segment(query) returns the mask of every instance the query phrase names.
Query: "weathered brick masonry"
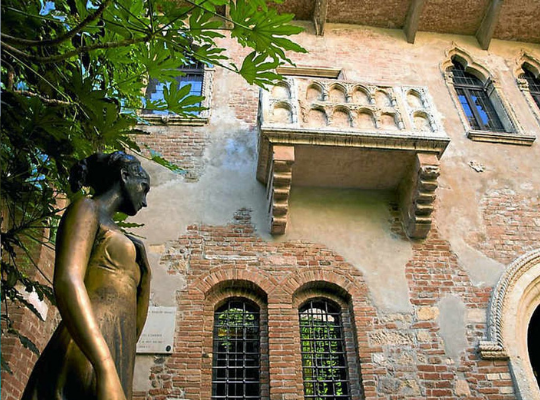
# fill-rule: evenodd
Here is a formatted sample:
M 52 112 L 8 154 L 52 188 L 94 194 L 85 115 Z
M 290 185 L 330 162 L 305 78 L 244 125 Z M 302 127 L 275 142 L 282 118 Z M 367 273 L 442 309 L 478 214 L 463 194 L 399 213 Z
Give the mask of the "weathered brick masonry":
M 173 266 L 180 265 L 188 278 L 187 287 L 178 293 L 179 317 L 174 355 L 156 358 L 150 377 L 153 388 L 146 393 L 138 393 L 138 399 L 164 400 L 170 398 L 205 399 L 211 395 L 213 314 L 216 304 L 227 297 L 240 296 L 252 299 L 260 305 L 263 315 L 262 348 L 263 367 L 262 396 L 269 399 L 300 398 L 303 392 L 297 307 L 308 298 L 321 296 L 337 300 L 349 319 L 346 338 L 354 399 L 457 399 L 515 399 L 507 363 L 503 361 L 480 361 L 476 351 L 477 340 L 485 334 L 485 324 L 481 322 L 466 324 L 468 349 L 456 363 L 446 355 L 437 320 L 439 299 L 450 294 L 460 297 L 471 312 L 486 309 L 491 289 L 473 286 L 449 246 L 435 230 L 426 241 L 414 244 L 414 257 L 405 265 L 414 314 L 381 314 L 373 307 L 362 274 L 339 255 L 322 245 L 305 241 L 267 243 L 255 234 L 250 219 L 250 211 L 243 209 L 235 215 L 235 222 L 224 226 L 192 225 L 188 232 L 173 243 L 160 262 L 169 265 L 169 274 L 181 273 Z M 404 237 L 399 220 L 396 216 L 390 223 L 394 232 Z
M 148 167 L 153 178 L 148 207 L 135 220 L 146 224 L 141 231 L 146 238 L 154 271 L 152 304 L 178 307 L 173 355 L 142 356 L 152 364 L 136 370 L 136 400 L 211 399 L 214 310 L 230 297 L 244 297 L 259 305 L 261 313 L 261 395 L 263 400 L 295 400 L 303 398 L 298 307 L 308 299 L 323 297 L 338 303 L 342 310 L 352 400 L 428 399 L 509 400 L 518 397 L 507 360 L 483 360 L 478 353 L 478 342 L 487 338 L 489 302 L 498 279 L 515 259 L 539 247 L 540 232 L 538 144 L 528 147 L 474 142 L 467 138 L 467 129 L 441 69 L 450 51 L 461 51 L 493 74 L 524 134 L 539 135 L 540 125 L 516 83 L 513 71 L 523 51 L 540 59 L 540 46 L 529 43 L 494 41 L 489 52 L 481 50 L 473 37 L 423 33 L 413 45 L 405 42 L 401 31 L 345 25 L 328 26 L 323 37 L 315 36 L 309 24 L 305 33 L 295 38 L 311 52 L 291 56 L 299 66 L 340 68 L 343 81 L 385 85 L 426 87 L 451 143 L 441 159 L 431 230 L 425 240 L 407 239 L 396 199 L 384 200 L 361 190 L 355 201 L 365 195 L 366 203 L 352 205 L 339 197 L 346 194 L 330 182 L 329 186 L 339 194 L 329 199 L 313 190 L 310 197 L 291 194 L 290 227 L 298 229 L 278 239 L 269 236 L 266 189 L 256 181 L 259 92 L 231 73 L 216 68 L 212 90 L 212 107 L 208 123 L 203 126 L 150 125 L 138 140 L 185 170 L 181 176 Z M 11 360 L 16 376 L 2 375 L 2 398 L 18 399 L 35 357 L 16 346 Z M 331 150 L 309 166 L 316 172 L 317 163 L 341 165 L 343 176 L 354 160 L 340 160 Z M 219 42 L 235 59 L 247 53 L 227 38 Z M 349 220 L 364 224 L 359 231 L 344 232 L 340 229 Z M 380 303 L 380 294 L 404 302 L 392 308 Z M 36 339 L 42 349 L 54 325 L 48 317 L 45 336 Z M 315 229 L 304 220 L 328 214 Z M 526 333 L 516 332 L 515 343 L 526 340 Z M 291 166 L 292 186 L 302 184 L 295 181 L 295 164 Z M 365 158 L 366 170 L 378 160 Z M 24 325 L 30 329 L 34 321 L 23 317 Z M 483 172 L 472 170 L 470 165 L 483 165 Z M 3 353 L 13 345 L 3 339 Z M 404 290 L 406 301 L 393 291 Z M 384 286 L 384 279 L 400 284 Z M 329 214 L 337 208 L 342 214 Z M 169 282 L 179 282 L 171 289 Z

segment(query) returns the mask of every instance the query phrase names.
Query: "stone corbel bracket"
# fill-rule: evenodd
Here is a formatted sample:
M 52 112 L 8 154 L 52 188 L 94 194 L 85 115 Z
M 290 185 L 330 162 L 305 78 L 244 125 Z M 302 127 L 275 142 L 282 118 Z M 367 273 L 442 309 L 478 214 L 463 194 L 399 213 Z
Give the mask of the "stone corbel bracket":
M 273 146 L 272 153 L 272 157 L 269 176 L 267 182 L 267 198 L 269 203 L 270 217 L 270 230 L 272 235 L 281 235 L 285 233 L 287 223 L 289 203 L 289 197 L 292 179 L 292 167 L 294 163 L 294 146 Z
M 417 239 L 425 238 L 429 232 L 432 224 L 432 214 L 434 209 L 433 204 L 436 197 L 435 192 L 438 186 L 437 180 L 440 174 L 439 164 L 439 160 L 436 154 L 426 153 L 417 153 L 414 168 L 411 170 L 409 179 L 405 179 L 402 183 L 401 194 L 401 207 L 404 227 L 406 232 L 409 237 Z

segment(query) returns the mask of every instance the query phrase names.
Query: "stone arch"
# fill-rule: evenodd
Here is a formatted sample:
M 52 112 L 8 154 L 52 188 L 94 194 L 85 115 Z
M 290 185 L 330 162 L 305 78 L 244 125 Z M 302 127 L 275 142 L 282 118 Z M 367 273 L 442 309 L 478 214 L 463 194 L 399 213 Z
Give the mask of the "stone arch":
M 372 129 L 376 128 L 376 122 L 375 117 L 371 109 L 365 108 L 360 108 L 357 113 L 356 122 L 357 127 L 361 129 Z
M 383 90 L 377 90 L 375 94 L 375 101 L 378 107 L 391 107 L 392 105 L 392 99 L 390 95 L 387 91 Z
M 279 82 L 279 83 L 275 85 L 272 89 L 271 93 L 271 97 L 275 99 L 290 99 L 291 97 L 291 90 L 290 85 L 286 82 Z
M 347 92 L 346 88 L 342 85 L 337 83 L 333 83 L 329 88 L 328 93 L 328 100 L 334 103 L 343 103 L 347 102 Z
M 324 101 L 324 88 L 317 82 L 313 82 L 307 87 L 306 92 L 306 100 L 309 101 Z
M 382 113 L 380 116 L 380 120 L 379 127 L 382 129 L 386 129 L 395 130 L 399 129 L 398 120 L 397 122 L 396 114 L 390 113 Z
M 307 117 L 307 125 L 311 127 L 326 127 L 328 124 L 328 117 L 324 108 L 320 107 L 314 107 L 309 110 Z
M 274 104 L 272 114 L 272 121 L 275 123 L 293 123 L 293 118 L 292 107 L 288 102 L 280 101 Z
M 493 79 L 493 74 L 489 71 L 487 67 L 473 60 L 473 59 L 464 49 L 455 46 L 445 52 L 445 60 L 442 62 L 440 67 L 443 74 L 446 76 L 451 68 L 453 68 L 453 61 L 454 59 L 464 66 L 466 72 L 470 73 L 478 78 L 483 82 L 486 82 L 489 78 Z
M 423 111 L 417 111 L 413 113 L 413 122 L 416 130 L 423 131 L 427 131 L 432 132 L 433 130 L 432 126 L 431 119 L 427 113 Z
M 364 105 L 371 104 L 372 101 L 370 93 L 368 89 L 361 85 L 358 85 L 353 88 L 352 95 L 352 102 Z
M 331 120 L 331 125 L 344 128 L 350 128 L 352 125 L 352 116 L 349 108 L 338 106 L 333 109 Z
M 527 65 L 528 69 L 538 78 L 540 78 L 540 60 L 532 55 L 523 51 L 522 51 L 519 57 L 517 58 L 513 72 L 516 79 L 519 79 L 524 72 L 523 65 Z
M 444 77 L 448 89 L 469 138 L 473 140 L 482 140 L 486 136 L 486 132 L 497 131 L 493 134 L 488 134 L 491 142 L 509 143 L 526 145 L 531 142 L 529 138 L 524 138 L 524 133 L 520 123 L 513 109 L 501 89 L 497 78 L 487 67 L 476 61 L 464 50 L 455 46 L 445 52 L 446 56 L 444 61 L 440 65 L 441 71 Z M 466 73 L 470 74 L 479 79 L 483 84 L 484 94 L 489 100 L 489 106 L 492 107 L 497 118 L 491 119 L 488 125 L 478 116 L 474 117 L 473 124 L 468 117 L 458 96 L 455 85 L 454 78 L 452 71 L 454 59 L 464 67 Z M 498 125 L 492 130 L 491 123 Z M 474 104 L 469 107 L 476 107 Z
M 422 94 L 418 91 L 414 89 L 412 89 L 408 91 L 406 95 L 407 103 L 412 109 L 422 108 L 424 107 L 423 103 Z
M 536 249 L 515 260 L 506 270 L 501 277 L 493 290 L 488 310 L 487 333 L 487 341 L 480 341 L 479 352 L 483 359 L 509 359 L 510 366 L 519 399 L 540 400 L 540 392 L 529 359 L 527 344 L 527 333 L 529 322 L 533 313 L 540 304 L 540 249 Z

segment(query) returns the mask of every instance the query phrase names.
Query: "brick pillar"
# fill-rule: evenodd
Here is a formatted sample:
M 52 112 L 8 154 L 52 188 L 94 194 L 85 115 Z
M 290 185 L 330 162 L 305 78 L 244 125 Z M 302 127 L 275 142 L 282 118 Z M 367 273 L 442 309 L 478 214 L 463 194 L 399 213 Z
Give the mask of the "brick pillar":
M 297 362 L 299 358 L 299 350 L 296 339 L 299 335 L 298 330 L 298 316 L 296 310 L 293 309 L 289 300 L 289 304 L 279 303 L 269 304 L 268 308 L 269 356 L 270 382 L 270 400 L 288 400 L 299 399 L 299 384 L 302 385 L 302 374 L 301 369 Z

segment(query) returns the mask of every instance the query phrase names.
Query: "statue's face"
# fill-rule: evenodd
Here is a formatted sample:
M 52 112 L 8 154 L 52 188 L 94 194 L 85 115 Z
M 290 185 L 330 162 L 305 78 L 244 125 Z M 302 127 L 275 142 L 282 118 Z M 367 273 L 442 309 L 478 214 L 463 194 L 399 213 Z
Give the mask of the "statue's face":
M 138 175 L 132 173 L 128 173 L 123 176 L 123 191 L 124 199 L 121 211 L 129 215 L 133 216 L 142 208 L 147 206 L 146 197 L 150 189 L 150 179 L 147 173 L 141 167 Z

